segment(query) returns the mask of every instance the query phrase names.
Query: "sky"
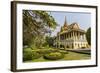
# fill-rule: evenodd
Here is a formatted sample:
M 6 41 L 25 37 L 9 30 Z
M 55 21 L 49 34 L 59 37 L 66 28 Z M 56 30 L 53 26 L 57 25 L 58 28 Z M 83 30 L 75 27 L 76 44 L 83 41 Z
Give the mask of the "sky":
M 73 23 L 74 22 L 78 23 L 81 29 L 85 30 L 85 31 L 90 27 L 91 23 L 91 14 L 90 13 L 86 13 L 85 11 L 85 13 L 81 12 L 55 12 L 51 11 L 53 12 L 48 12 L 50 15 L 54 17 L 54 18 L 58 25 L 59 24 L 59 26 L 57 26 L 57 27 L 51 34 L 51 36 L 56 36 L 57 32 L 59 32 L 62 25 L 63 26 L 65 21 L 65 17 L 66 15 L 66 20 L 68 24 L 69 25 Z

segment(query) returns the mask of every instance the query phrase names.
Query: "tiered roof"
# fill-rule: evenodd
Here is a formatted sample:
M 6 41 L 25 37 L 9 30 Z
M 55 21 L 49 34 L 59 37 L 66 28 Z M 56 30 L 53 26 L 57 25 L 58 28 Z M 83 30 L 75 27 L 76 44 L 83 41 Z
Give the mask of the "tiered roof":
M 60 34 L 67 33 L 73 31 L 78 31 L 84 33 L 85 33 L 85 31 L 81 29 L 80 30 L 79 24 L 75 22 L 69 25 L 68 24 L 66 20 L 66 16 L 65 19 L 64 26 L 61 27 L 61 31 L 59 32 Z

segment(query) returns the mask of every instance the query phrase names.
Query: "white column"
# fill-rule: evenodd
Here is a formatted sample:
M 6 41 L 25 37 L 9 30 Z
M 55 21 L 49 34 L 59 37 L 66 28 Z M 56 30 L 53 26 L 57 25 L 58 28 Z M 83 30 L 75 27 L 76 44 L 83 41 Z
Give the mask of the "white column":
M 75 33 L 75 41 L 76 39 L 76 31 Z
M 79 31 L 78 33 L 78 41 L 79 39 Z
M 70 37 L 70 33 L 68 33 L 68 40 Z
M 68 39 L 68 34 L 66 32 L 66 39 Z
M 65 41 L 66 39 L 66 32 L 65 34 Z
M 73 32 L 73 40 L 74 38 L 74 30 Z
M 84 36 L 84 40 L 86 40 L 86 37 L 84 33 L 83 38 Z
M 81 39 L 81 33 L 79 31 L 79 39 Z
M 73 32 L 71 32 L 71 37 L 73 40 Z
M 82 34 L 82 40 L 86 39 L 84 38 L 84 34 Z
M 70 38 L 70 32 L 69 34 L 69 40 Z
M 77 39 L 77 31 L 76 33 L 76 41 Z
M 64 44 L 64 48 L 66 48 L 66 32 L 64 35 L 65 37 Z

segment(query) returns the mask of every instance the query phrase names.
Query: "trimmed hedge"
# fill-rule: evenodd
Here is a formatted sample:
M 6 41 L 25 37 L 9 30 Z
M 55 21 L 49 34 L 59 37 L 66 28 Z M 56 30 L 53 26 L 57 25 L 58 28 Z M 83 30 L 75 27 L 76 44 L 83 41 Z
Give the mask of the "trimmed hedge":
M 37 59 L 41 57 L 43 55 L 38 53 L 39 52 L 32 52 L 32 59 Z
M 59 50 L 59 52 L 64 54 L 68 54 L 68 51 L 63 50 Z
M 65 55 L 59 52 L 51 52 L 53 53 L 46 54 L 45 53 L 44 58 L 50 60 L 55 60 L 62 59 L 64 56 Z
M 42 55 L 47 54 L 53 52 L 58 52 L 58 50 L 56 49 L 37 49 L 39 50 L 34 50 L 36 51 L 40 54 L 44 54 Z
M 30 48 L 25 48 L 23 51 L 23 61 L 27 61 L 35 59 L 37 59 L 43 56 L 44 59 L 52 60 L 56 60 L 61 59 L 65 56 L 63 55 L 68 53 L 68 52 L 63 50 L 53 49 L 37 49 L 33 50 Z
M 23 54 L 23 61 L 33 60 L 32 59 L 32 52 L 30 51 L 24 51 Z
M 36 51 L 33 51 L 29 48 L 27 48 L 23 50 L 23 61 L 28 61 L 34 59 L 40 58 L 42 55 Z

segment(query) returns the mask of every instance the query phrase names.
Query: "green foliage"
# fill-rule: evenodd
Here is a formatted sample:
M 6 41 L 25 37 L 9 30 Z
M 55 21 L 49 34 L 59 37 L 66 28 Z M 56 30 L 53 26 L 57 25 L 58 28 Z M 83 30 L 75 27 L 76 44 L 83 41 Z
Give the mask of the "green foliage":
M 44 42 L 44 35 L 49 32 L 52 27 L 54 29 L 57 25 L 57 24 L 54 19 L 50 14 L 49 16 L 49 13 L 45 11 L 31 10 L 23 10 L 23 45 L 26 45 L 31 46 L 32 43 L 32 45 L 35 44 L 33 45 L 40 48 Z
M 37 59 L 41 57 L 43 55 L 37 52 L 34 52 L 33 50 L 32 55 L 32 59 Z
M 63 55 L 68 53 L 66 51 L 52 48 L 47 47 L 49 48 L 45 47 L 40 47 L 43 49 L 39 49 L 35 48 L 37 49 L 25 48 L 23 50 L 23 61 L 31 61 L 39 58 L 42 57 L 45 59 L 52 60 L 56 60 L 60 59 L 64 57 L 65 56 Z
M 63 58 L 64 56 L 65 55 L 59 52 L 51 52 L 53 53 L 45 54 L 44 57 L 46 59 L 53 60 L 57 60 Z
M 46 36 L 45 41 L 46 42 L 42 45 L 44 46 L 53 47 L 54 39 L 54 37 Z
M 28 47 L 29 48 L 23 48 L 24 53 L 25 52 L 33 50 L 32 49 Z
M 30 48 L 25 48 L 23 52 L 23 61 L 26 61 L 36 59 L 41 57 L 42 55 L 41 54 L 37 52 L 37 50 L 34 51 Z
M 68 51 L 63 50 L 59 50 L 60 53 L 64 54 L 68 54 Z
M 33 60 L 32 59 L 32 51 L 28 49 L 26 51 L 26 48 L 23 52 L 23 61 Z
M 56 49 L 52 49 L 46 48 L 47 49 L 42 49 L 34 50 L 40 54 L 44 55 L 52 52 L 57 52 L 57 50 Z
M 89 45 L 91 45 L 91 28 L 88 28 L 86 34 L 86 38 Z

